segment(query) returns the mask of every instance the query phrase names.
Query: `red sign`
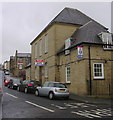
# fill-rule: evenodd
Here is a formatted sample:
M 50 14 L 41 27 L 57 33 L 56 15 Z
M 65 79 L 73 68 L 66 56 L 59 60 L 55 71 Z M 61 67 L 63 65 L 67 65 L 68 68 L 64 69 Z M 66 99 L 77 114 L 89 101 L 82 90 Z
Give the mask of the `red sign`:
M 19 64 L 24 64 L 22 63 L 16 63 Z
M 44 60 L 35 60 L 35 66 L 44 66 Z
M 44 60 L 35 60 L 35 62 L 44 62 Z

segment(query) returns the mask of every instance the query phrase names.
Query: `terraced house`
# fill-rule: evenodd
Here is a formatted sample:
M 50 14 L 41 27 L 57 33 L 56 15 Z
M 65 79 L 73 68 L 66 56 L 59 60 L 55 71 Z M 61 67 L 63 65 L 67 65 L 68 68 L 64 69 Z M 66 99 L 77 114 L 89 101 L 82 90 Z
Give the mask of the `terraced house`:
M 108 29 L 91 18 L 76 9 L 66 8 L 64 8 L 48 25 L 31 43 L 32 50 L 31 67 L 31 79 L 38 80 L 40 80 L 42 83 L 46 81 L 58 81 L 66 83 L 71 93 L 74 93 L 80 95 L 111 95 L 113 92 L 113 85 L 112 87 L 113 79 L 113 51 L 112 42 L 113 44 L 112 34 L 108 32 Z

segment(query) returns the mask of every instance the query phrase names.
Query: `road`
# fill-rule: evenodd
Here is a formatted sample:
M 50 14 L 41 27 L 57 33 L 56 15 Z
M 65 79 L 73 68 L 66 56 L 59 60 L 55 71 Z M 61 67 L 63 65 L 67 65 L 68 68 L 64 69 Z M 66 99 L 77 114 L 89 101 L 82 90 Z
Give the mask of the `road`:
M 91 104 L 78 102 L 75 100 L 70 99 L 68 100 L 61 99 L 53 100 L 49 100 L 48 98 L 44 97 L 38 97 L 33 94 L 26 94 L 23 92 L 18 92 L 20 91 L 10 89 L 6 87 L 4 87 L 3 103 L 2 112 L 2 117 L 5 118 L 106 118 L 106 117 L 110 118 L 112 117 L 111 108 L 110 108 L 111 106 L 101 104 Z

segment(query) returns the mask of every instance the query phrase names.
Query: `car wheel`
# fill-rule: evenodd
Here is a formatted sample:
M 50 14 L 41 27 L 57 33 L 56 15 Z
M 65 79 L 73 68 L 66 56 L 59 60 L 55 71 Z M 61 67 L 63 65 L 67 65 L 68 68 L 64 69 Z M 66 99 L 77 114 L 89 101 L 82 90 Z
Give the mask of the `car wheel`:
M 21 88 L 17 87 L 17 90 L 20 91 L 20 89 Z
M 55 93 L 51 92 L 49 94 L 49 99 L 52 100 L 54 99 L 54 94 Z
M 39 91 L 37 89 L 35 92 L 36 97 L 37 96 L 39 96 Z
M 26 93 L 28 93 L 28 88 L 25 88 L 24 91 Z

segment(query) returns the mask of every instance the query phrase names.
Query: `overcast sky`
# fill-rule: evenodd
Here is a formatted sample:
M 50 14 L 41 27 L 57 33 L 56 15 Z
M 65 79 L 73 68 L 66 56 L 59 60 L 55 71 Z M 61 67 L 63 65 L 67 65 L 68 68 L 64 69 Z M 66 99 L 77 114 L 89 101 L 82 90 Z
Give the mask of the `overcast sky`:
M 60 11 L 66 7 L 74 8 L 79 10 L 95 20 L 106 27 L 110 29 L 108 30 L 111 31 L 111 3 L 109 2 L 63 2 L 42 2 L 44 3 L 38 2 L 14 2 L 16 3 L 12 2 L 8 3 L 7 2 L 3 3 L 0 3 L 0 21 L 1 19 L 0 26 L 0 38 L 2 38 L 0 42 L 0 45 L 2 45 L 0 48 L 0 63 L 2 62 L 2 64 L 5 60 L 9 60 L 10 56 L 11 56 L 15 55 L 15 51 L 18 50 L 18 52 L 31 52 L 31 48 L 30 43 L 47 25 Z M 2 46 L 2 51 L 1 49 Z

